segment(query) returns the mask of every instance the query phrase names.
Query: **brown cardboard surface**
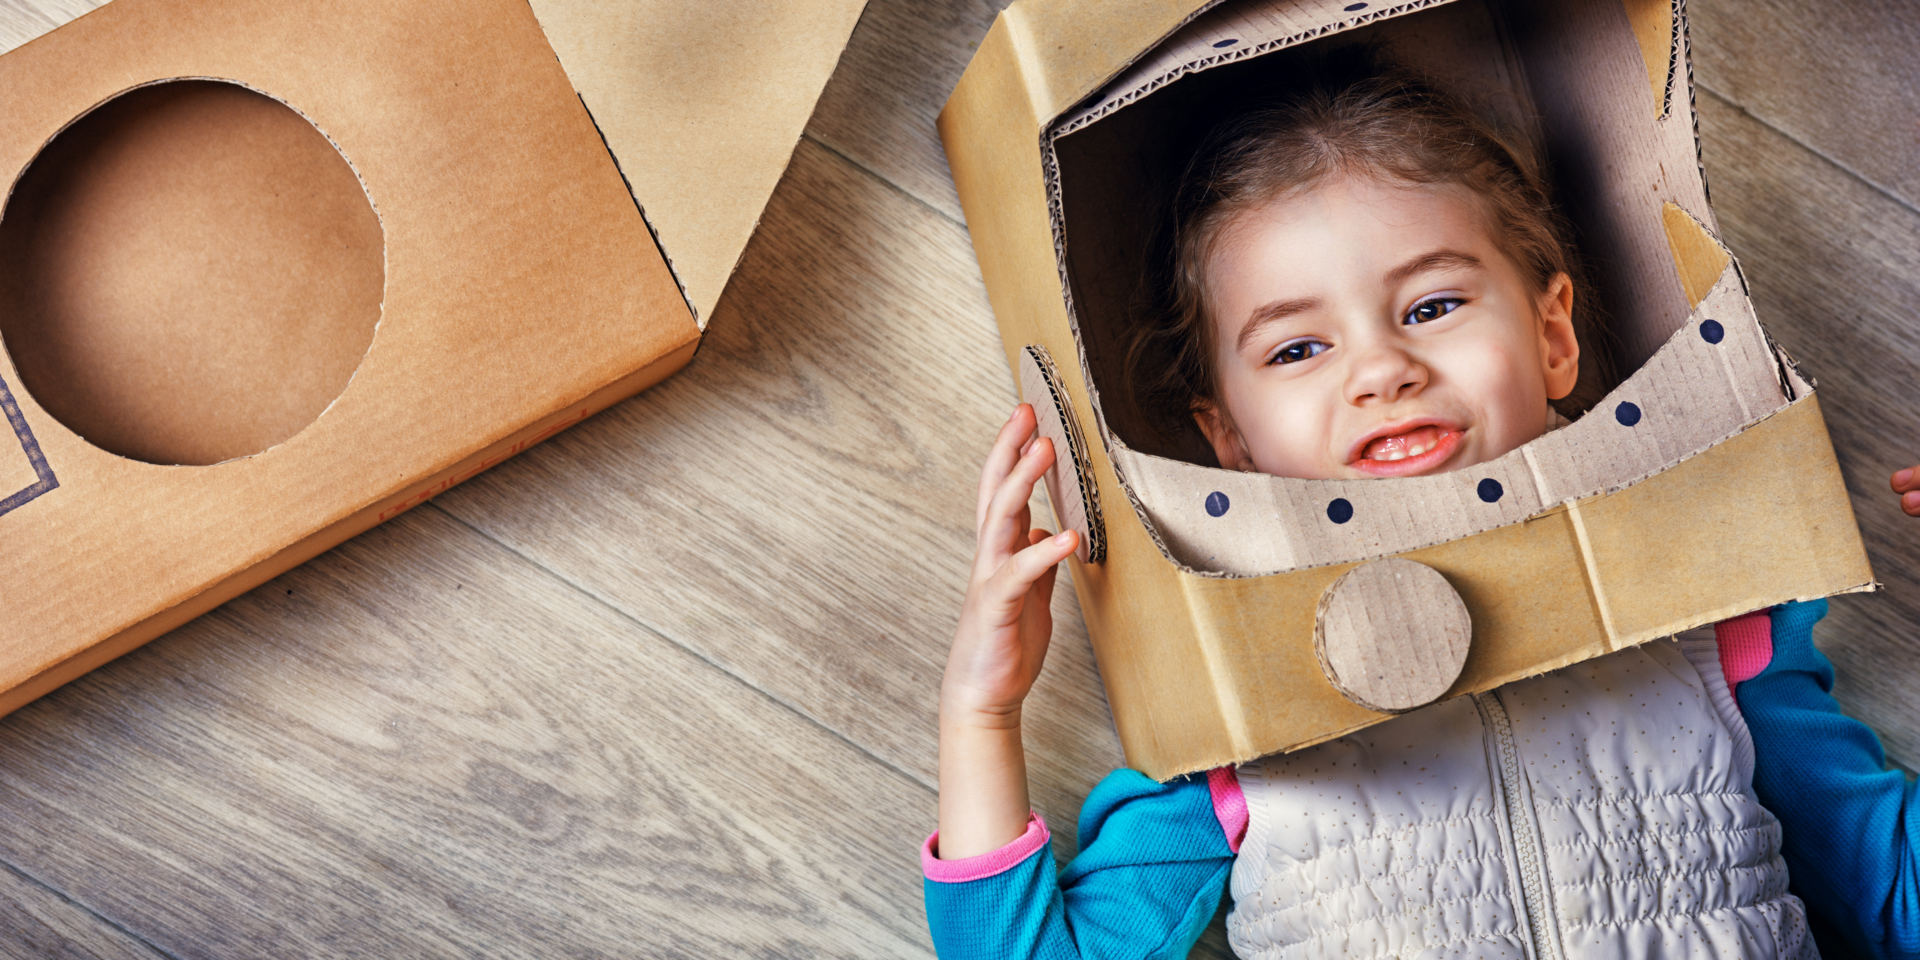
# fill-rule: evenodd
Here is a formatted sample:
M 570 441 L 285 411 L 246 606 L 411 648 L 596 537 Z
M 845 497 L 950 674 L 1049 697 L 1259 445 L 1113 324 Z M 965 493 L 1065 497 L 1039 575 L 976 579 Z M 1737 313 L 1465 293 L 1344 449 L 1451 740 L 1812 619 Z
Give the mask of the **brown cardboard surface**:
M 28 393 L 66 425 L 106 451 L 158 464 L 210 464 L 263 451 L 297 434 L 341 394 L 365 355 L 380 317 L 384 246 L 379 221 L 354 171 L 318 130 L 282 103 L 234 84 L 184 80 L 133 90 L 81 118 L 48 145 L 13 190 L 0 230 L 0 335 Z
M 1578 512 L 1591 559 L 1593 583 L 1605 590 L 1597 602 L 1613 647 L 1627 646 L 1770 605 L 1865 588 L 1873 579 L 1815 394 L 1733 438 L 1707 456 L 1685 461 L 1658 478 L 1581 505 Z
M 1465 602 L 1474 633 L 1465 666 L 1447 696 L 1487 690 L 1511 681 L 1775 603 L 1867 589 L 1873 581 L 1837 468 L 1804 469 L 1830 447 L 1815 397 L 1808 397 L 1708 452 L 1619 492 L 1559 507 L 1525 521 L 1401 555 L 1440 572 Z M 1171 615 L 1138 630 L 1125 621 L 1093 636 L 1130 765 L 1161 778 L 1320 743 L 1389 717 L 1352 702 L 1323 677 L 1311 640 L 1318 600 L 1332 583 L 1357 565 L 1344 563 L 1255 578 L 1175 576 L 1188 601 Z M 1177 701 L 1155 686 L 1153 670 L 1190 658 L 1208 669 L 1216 684 L 1212 695 Z M 1129 737 L 1128 723 L 1154 726 L 1154 736 Z M 1117 540 L 1108 568 L 1123 557 Z M 1075 565 L 1076 588 L 1084 571 L 1099 568 Z M 1144 708 L 1126 700 L 1133 695 L 1151 701 Z M 1115 522 L 1116 533 L 1137 527 Z
M 1731 257 L 1700 223 L 1679 206 L 1669 202 L 1662 206 L 1662 222 L 1680 281 L 1690 306 L 1696 307 L 1705 298 L 1728 267 Z
M 1385 718 L 1345 698 L 1323 677 L 1313 651 L 1314 609 L 1326 586 L 1362 560 L 1400 555 L 1438 570 L 1466 602 L 1475 638 L 1453 695 L 1483 689 L 1778 601 L 1870 588 L 1872 581 L 1814 399 L 1759 329 L 1738 270 L 1715 240 L 1693 138 L 1691 101 L 1653 81 L 1648 23 L 1613 0 L 1405 5 L 1356 15 L 1316 0 L 1255 0 L 1217 5 L 1023 0 L 997 20 L 941 116 L 941 131 L 1009 357 L 1033 343 L 1055 358 L 1073 415 L 1088 427 L 1088 462 L 1107 513 L 1107 561 L 1070 563 L 1129 764 L 1159 778 L 1319 742 Z M 1311 42 L 1345 42 L 1378 39 L 1397 52 L 1438 36 L 1454 67 L 1419 64 L 1496 116 L 1538 125 L 1588 254 L 1603 265 L 1597 291 L 1613 322 L 1623 380 L 1579 422 L 1472 472 L 1390 481 L 1300 481 L 1220 471 L 1195 444 L 1154 446 L 1100 395 L 1112 388 L 1117 324 L 1140 266 L 1124 244 L 1151 216 L 1150 192 L 1180 158 L 1158 158 L 1172 124 L 1260 93 L 1265 57 Z M 1203 506 L 1218 492 L 1236 505 L 1210 532 Z M 1496 474 L 1504 492 L 1490 502 L 1474 492 Z M 1672 49 L 1684 52 L 1684 19 L 1674 19 Z M 1333 520 L 1332 500 L 1346 500 L 1348 521 Z M 1687 579 L 1682 564 L 1716 571 Z
M 1670 103 L 1672 68 L 1678 56 L 1673 0 L 1625 0 L 1626 12 L 1639 45 L 1656 106 L 1655 117 L 1664 116 Z
M 655 231 L 701 325 L 705 323 L 740 256 L 865 5 L 863 0 L 638 0 L 530 0 L 565 69 L 598 124 Z
M 1419 563 L 1396 557 L 1365 563 L 1348 571 L 1323 592 L 1315 613 L 1314 648 L 1324 676 L 1347 700 L 1374 712 L 1403 713 L 1435 701 L 1453 685 L 1464 667 L 1473 628 L 1463 600 L 1440 573 Z
M 42 669 L 11 689 L 0 690 L 0 717 L 20 707 L 99 666 L 162 635 L 314 557 L 345 540 L 387 520 L 626 397 L 652 386 L 685 366 L 699 344 L 695 340 L 572 406 L 526 427 L 460 463 L 355 514 L 307 536 L 254 565 L 234 571 L 229 577 L 208 586 L 204 591 Z
M 358 175 L 382 228 L 385 275 L 379 324 L 348 384 L 310 424 L 261 453 L 207 466 L 163 466 L 120 457 L 89 443 L 40 404 L 11 360 L 0 368 L 11 402 L 0 448 L 25 451 L 37 485 L 0 495 L 0 689 L 7 709 L 414 503 L 532 441 L 665 376 L 689 360 L 700 334 L 595 128 L 523 0 L 427 0 L 404 7 L 357 1 L 314 7 L 267 0 L 119 0 L 0 58 L 0 87 L 9 91 L 9 108 L 0 114 L 0 174 L 11 182 L 67 123 L 130 88 L 179 77 L 242 82 L 288 105 L 333 143 Z

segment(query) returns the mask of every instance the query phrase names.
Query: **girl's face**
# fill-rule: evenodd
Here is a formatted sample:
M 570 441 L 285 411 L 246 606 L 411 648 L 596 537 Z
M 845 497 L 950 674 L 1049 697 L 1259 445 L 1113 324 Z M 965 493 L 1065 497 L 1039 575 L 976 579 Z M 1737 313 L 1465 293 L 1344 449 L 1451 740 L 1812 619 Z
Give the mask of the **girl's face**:
M 1219 405 L 1195 414 L 1224 467 L 1306 479 L 1412 476 L 1462 468 L 1498 457 L 1545 433 L 1550 419 L 1549 400 L 1567 396 L 1577 379 L 1578 350 L 1571 319 L 1572 284 L 1563 273 L 1537 293 L 1494 239 L 1472 194 L 1455 185 L 1398 185 L 1349 176 L 1245 212 L 1226 226 L 1207 265 L 1206 292 L 1214 328 Z

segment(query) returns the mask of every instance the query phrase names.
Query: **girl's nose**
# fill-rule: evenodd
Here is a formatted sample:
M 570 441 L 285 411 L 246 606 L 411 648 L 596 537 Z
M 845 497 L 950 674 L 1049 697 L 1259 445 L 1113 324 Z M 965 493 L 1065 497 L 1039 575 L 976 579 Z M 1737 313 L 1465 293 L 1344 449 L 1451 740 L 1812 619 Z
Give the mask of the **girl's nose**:
M 1393 337 L 1360 344 L 1351 362 L 1345 387 L 1348 402 L 1357 405 L 1370 405 L 1374 403 L 1390 403 L 1419 393 L 1430 381 L 1430 370 Z

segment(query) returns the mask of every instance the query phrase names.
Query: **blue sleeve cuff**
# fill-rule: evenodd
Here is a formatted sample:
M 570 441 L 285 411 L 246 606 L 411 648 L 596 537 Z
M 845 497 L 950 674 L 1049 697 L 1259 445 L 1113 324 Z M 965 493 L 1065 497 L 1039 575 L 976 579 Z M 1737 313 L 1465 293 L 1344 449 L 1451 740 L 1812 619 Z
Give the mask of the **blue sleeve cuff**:
M 1204 776 L 1161 784 L 1129 769 L 1110 774 L 1087 796 L 1080 820 L 1081 853 L 1056 877 L 1051 849 L 1044 842 L 1018 859 L 1009 847 L 993 852 L 1004 859 L 954 882 L 934 879 L 930 870 L 924 885 L 929 925 L 938 954 L 946 960 L 1011 956 L 1041 958 L 1184 958 L 1216 911 L 1234 858 L 1214 807 L 1213 792 Z

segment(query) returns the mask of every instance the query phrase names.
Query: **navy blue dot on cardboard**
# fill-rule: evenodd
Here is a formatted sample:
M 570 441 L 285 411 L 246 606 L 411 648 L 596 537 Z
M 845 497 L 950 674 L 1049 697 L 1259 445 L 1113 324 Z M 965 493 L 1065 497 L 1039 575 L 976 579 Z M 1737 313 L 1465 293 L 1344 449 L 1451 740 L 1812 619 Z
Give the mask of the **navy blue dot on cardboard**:
M 1482 501 L 1488 503 L 1494 503 L 1500 500 L 1504 493 L 1503 486 L 1495 479 L 1490 477 L 1481 480 L 1477 487 L 1477 494 Z
M 1336 498 L 1329 503 L 1326 510 L 1328 518 L 1336 524 L 1343 524 L 1352 519 L 1354 512 L 1352 504 L 1344 498 Z
M 1343 9 L 1347 12 L 1354 12 L 1366 9 L 1369 3 L 1360 2 L 1346 5 Z
M 1205 498 L 1204 505 L 1206 512 L 1211 516 L 1216 518 L 1224 515 L 1230 507 L 1230 499 L 1222 492 L 1216 491 L 1211 493 Z
M 1724 339 L 1725 331 L 1723 326 L 1717 320 L 1707 319 L 1702 322 L 1699 328 L 1702 337 L 1708 344 L 1719 344 Z
M 1211 45 L 1217 49 L 1233 46 L 1240 41 L 1236 38 L 1230 38 L 1215 42 Z
M 1616 406 L 1615 415 L 1617 422 L 1624 426 L 1631 427 L 1637 424 L 1642 419 L 1642 411 L 1637 405 L 1629 401 L 1625 401 Z

